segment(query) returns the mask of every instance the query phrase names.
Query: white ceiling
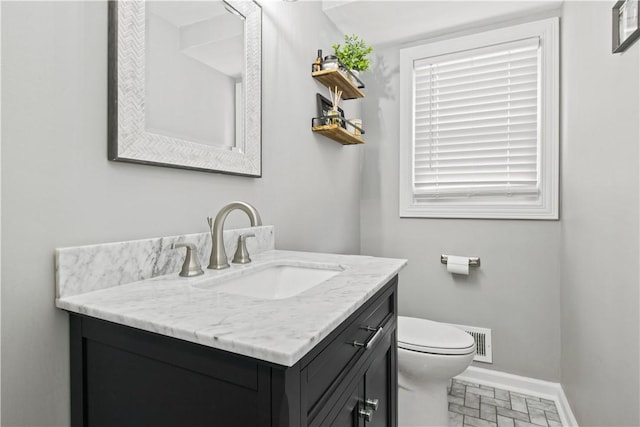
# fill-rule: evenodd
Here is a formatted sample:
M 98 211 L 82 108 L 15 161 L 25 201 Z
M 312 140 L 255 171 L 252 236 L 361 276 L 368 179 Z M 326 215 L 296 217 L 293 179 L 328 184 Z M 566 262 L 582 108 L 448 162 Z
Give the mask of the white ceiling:
M 466 27 L 492 23 L 504 19 L 510 19 L 557 8 L 561 5 L 562 0 L 521 0 L 501 1 L 471 0 L 416 0 L 410 1 L 358 0 L 323 0 L 323 10 L 344 34 L 357 34 L 370 45 L 405 41 L 439 35 L 449 30 L 458 31 Z

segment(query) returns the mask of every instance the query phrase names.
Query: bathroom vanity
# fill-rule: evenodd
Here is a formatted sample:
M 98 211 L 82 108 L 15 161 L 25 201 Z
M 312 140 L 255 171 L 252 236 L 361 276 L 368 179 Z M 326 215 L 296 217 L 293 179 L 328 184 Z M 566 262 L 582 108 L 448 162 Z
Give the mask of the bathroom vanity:
M 220 271 L 207 270 L 200 278 L 181 278 L 175 273 L 124 283 L 122 278 L 112 277 L 116 286 L 100 285 L 111 273 L 88 273 L 87 289 L 82 289 L 82 272 L 71 270 L 84 264 L 76 247 L 57 251 L 57 306 L 70 313 L 71 383 L 71 406 L 72 426 L 289 426 L 293 427 L 334 426 L 397 426 L 397 369 L 396 365 L 397 273 L 407 261 L 370 257 L 283 251 L 273 250 L 258 234 L 258 247 L 249 248 L 254 262 Z M 232 282 L 235 289 L 223 290 L 226 281 L 262 276 L 258 273 L 283 266 L 298 269 L 332 270 L 333 274 L 312 287 L 289 295 L 255 296 L 242 290 L 242 282 Z M 86 259 L 99 259 L 93 246 Z M 225 241 L 233 242 L 235 236 L 225 236 Z M 165 246 L 173 238 L 166 238 L 160 246 Z

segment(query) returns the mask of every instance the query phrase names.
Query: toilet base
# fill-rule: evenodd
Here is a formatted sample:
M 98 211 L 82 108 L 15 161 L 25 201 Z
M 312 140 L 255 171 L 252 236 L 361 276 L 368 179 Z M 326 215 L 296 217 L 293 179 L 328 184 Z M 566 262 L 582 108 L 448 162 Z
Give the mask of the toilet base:
M 449 380 L 464 371 L 471 363 L 475 355 L 475 342 L 470 335 L 454 327 L 423 319 L 399 317 L 398 326 L 398 407 L 399 425 L 405 427 L 447 427 L 449 423 L 447 388 Z M 404 333 L 405 341 L 400 341 Z M 448 340 L 442 341 L 445 336 Z
M 447 427 L 449 423 L 447 391 L 448 380 L 435 380 L 427 384 L 423 384 L 418 389 L 410 390 L 404 385 L 398 386 L 398 405 L 399 427 Z

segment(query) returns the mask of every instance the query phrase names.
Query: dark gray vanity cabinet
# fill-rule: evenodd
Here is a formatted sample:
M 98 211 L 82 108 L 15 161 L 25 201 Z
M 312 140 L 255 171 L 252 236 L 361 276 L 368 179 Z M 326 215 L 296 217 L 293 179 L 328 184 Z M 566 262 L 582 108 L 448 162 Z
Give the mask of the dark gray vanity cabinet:
M 396 426 L 396 390 L 397 384 L 395 376 L 395 352 L 395 336 L 386 343 L 382 344 L 373 357 L 363 376 L 359 376 L 346 390 L 339 403 L 325 420 L 315 425 L 321 426 L 350 427 L 358 426 L 363 427 L 379 427 Z
M 395 277 L 291 368 L 136 329 L 72 313 L 70 325 L 71 369 L 71 408 L 72 426 L 153 427 L 211 426 L 230 427 L 316 427 L 320 426 L 353 427 L 397 427 L 397 362 L 396 339 L 397 311 L 397 277 Z

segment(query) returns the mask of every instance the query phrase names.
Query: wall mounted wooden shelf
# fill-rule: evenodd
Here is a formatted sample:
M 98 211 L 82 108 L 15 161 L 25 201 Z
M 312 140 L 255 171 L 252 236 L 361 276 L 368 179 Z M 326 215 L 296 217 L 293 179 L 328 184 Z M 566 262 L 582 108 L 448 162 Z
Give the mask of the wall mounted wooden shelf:
M 337 124 L 331 124 L 327 125 L 312 126 L 312 131 L 319 133 L 326 137 L 330 138 L 344 145 L 364 144 L 365 142 L 361 137 L 350 132 L 345 129 Z
M 312 72 L 312 76 L 328 88 L 333 89 L 337 86 L 339 90 L 343 90 L 342 99 L 346 100 L 351 99 L 362 98 L 365 96 L 363 92 L 346 77 L 341 72 L 336 69 L 331 69 L 327 70 L 323 70 Z

